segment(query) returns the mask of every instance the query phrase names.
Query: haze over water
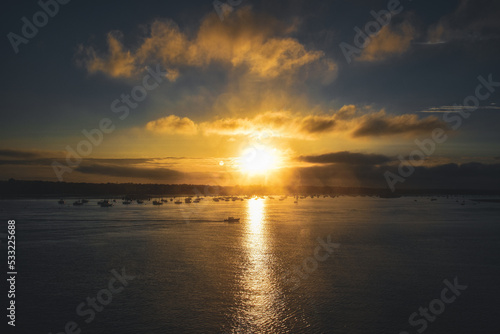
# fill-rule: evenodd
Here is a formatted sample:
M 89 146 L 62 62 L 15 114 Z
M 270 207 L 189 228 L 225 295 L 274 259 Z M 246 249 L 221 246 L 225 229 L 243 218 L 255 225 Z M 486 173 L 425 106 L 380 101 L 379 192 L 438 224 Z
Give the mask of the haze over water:
M 429 322 L 425 333 L 480 333 L 497 328 L 500 267 L 498 260 L 500 249 L 499 205 L 495 203 L 456 202 L 455 198 L 440 198 L 432 202 L 426 197 L 389 199 L 365 197 L 340 197 L 300 200 L 297 206 L 291 197 L 283 201 L 264 199 L 214 203 L 209 197 L 199 203 L 176 205 L 170 202 L 160 206 L 119 203 L 110 208 L 98 207 L 95 200 L 82 206 L 58 205 L 56 200 L 0 200 L 1 215 L 16 220 L 17 262 L 18 275 L 17 320 L 19 333 L 60 333 L 68 321 L 75 321 L 84 333 L 382 333 L 418 332 L 407 322 L 410 315 L 440 296 L 446 279 L 452 282 L 455 277 L 468 288 L 433 321 Z M 120 271 L 136 277 L 102 309 L 89 324 L 75 312 L 77 306 L 107 287 L 113 270 Z M 339 247 L 303 279 L 292 272 L 313 256 L 320 240 L 330 237 Z M 242 218 L 240 222 L 231 224 L 222 221 L 229 216 Z

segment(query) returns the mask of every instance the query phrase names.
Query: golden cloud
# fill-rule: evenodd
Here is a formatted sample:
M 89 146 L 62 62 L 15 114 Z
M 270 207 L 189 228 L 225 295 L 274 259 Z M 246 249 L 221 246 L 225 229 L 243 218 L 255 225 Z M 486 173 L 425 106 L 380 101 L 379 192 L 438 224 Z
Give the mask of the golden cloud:
M 187 117 L 181 118 L 175 115 L 172 115 L 153 121 L 147 123 L 146 128 L 147 130 L 158 133 L 177 134 L 187 134 L 185 135 L 194 134 L 197 132 L 197 128 L 194 122 Z
M 268 112 L 260 114 L 251 119 L 245 118 L 227 118 L 221 119 L 211 122 L 200 123 L 200 127 L 205 134 L 234 135 L 251 135 L 263 132 L 272 133 L 276 136 L 293 138 L 312 139 L 319 134 L 334 130 L 335 123 L 334 116 L 330 115 L 309 115 L 305 116 L 283 111 L 279 112 Z
M 391 28 L 388 26 L 384 26 L 377 35 L 373 37 L 371 41 L 363 51 L 358 59 L 359 61 L 374 62 L 383 60 L 391 56 L 404 54 L 409 49 L 411 42 L 415 37 L 415 30 L 409 23 L 405 22 L 396 28 Z
M 108 55 L 100 56 L 92 47 L 86 48 L 81 47 L 79 52 L 84 54 L 84 60 L 82 62 L 87 69 L 89 73 L 93 73 L 102 72 L 112 77 L 118 78 L 121 77 L 129 77 L 135 74 L 136 70 L 135 60 L 130 51 L 125 51 L 120 39 L 122 33 L 112 32 L 107 35 Z
M 146 129 L 152 131 L 173 134 L 177 133 L 190 134 L 201 133 L 205 135 L 239 136 L 253 136 L 264 132 L 280 137 L 304 139 L 316 139 L 322 136 L 339 133 L 346 133 L 353 138 L 366 137 L 378 137 L 398 135 L 404 136 L 430 132 L 436 128 L 447 128 L 444 122 L 433 116 L 420 119 L 417 115 L 412 114 L 398 115 L 387 115 L 384 110 L 376 112 L 371 111 L 367 112 L 365 108 L 358 108 L 352 105 L 347 105 L 336 111 L 329 114 L 306 115 L 284 111 L 262 113 L 250 118 L 227 117 L 198 124 L 187 118 L 182 118 L 172 115 L 148 123 Z
M 322 65 L 326 76 L 336 73 L 337 67 L 333 60 L 326 58 L 322 51 L 308 50 L 295 39 L 285 36 L 295 29 L 294 25 L 288 26 L 273 18 L 255 15 L 248 7 L 237 11 L 222 22 L 214 13 L 205 16 L 195 36 L 191 38 L 186 33 L 182 32 L 177 24 L 170 20 L 157 20 L 150 26 L 150 35 L 144 39 L 141 45 L 135 51 L 125 50 L 122 44 L 112 34 L 108 34 L 108 43 L 109 49 L 107 55 L 100 55 L 92 47 L 82 48 L 83 62 L 90 73 L 102 72 L 112 77 L 125 77 L 134 75 L 136 71 L 152 61 L 161 61 L 165 68 L 185 66 L 194 66 L 201 67 L 214 63 L 220 63 L 233 68 L 245 68 L 247 72 L 262 78 L 274 78 L 286 73 L 291 73 L 300 68 L 313 63 Z

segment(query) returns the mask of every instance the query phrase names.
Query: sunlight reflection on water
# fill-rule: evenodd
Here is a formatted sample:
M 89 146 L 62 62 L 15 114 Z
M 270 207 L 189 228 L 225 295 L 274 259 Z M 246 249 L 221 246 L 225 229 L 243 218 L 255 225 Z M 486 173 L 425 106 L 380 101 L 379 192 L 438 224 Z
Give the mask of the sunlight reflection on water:
M 269 248 L 269 238 L 268 223 L 266 220 L 266 202 L 262 199 L 253 199 L 248 201 L 244 243 L 248 264 L 242 273 L 241 284 L 241 306 L 233 332 L 237 333 L 242 332 L 268 331 L 279 327 L 280 319 L 280 314 L 279 316 L 281 288 L 275 278 L 272 274 L 274 261 Z

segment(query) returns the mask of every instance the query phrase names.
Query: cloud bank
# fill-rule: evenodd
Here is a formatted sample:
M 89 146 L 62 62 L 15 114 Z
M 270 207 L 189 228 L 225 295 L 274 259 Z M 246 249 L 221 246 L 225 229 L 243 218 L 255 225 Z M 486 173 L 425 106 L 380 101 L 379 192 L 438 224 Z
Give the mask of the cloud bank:
M 397 135 L 403 136 L 429 133 L 437 127 L 446 129 L 447 125 L 436 117 L 432 116 L 421 118 L 414 114 L 409 114 L 397 116 L 386 114 L 384 110 L 376 112 L 369 112 L 348 104 L 337 111 L 312 115 L 305 115 L 301 113 L 294 113 L 287 111 L 276 111 L 260 113 L 251 118 L 245 117 L 227 117 L 205 122 L 197 123 L 188 118 L 182 118 L 172 115 L 146 123 L 146 129 L 153 132 L 169 134 L 191 134 L 200 133 L 206 135 L 216 134 L 226 136 L 243 135 L 248 136 L 258 132 L 270 132 L 275 136 L 291 138 L 308 139 L 316 139 L 324 135 L 347 132 L 352 138 L 392 136 Z
M 297 28 L 293 25 L 287 25 L 270 16 L 256 15 L 248 6 L 237 10 L 222 22 L 214 12 L 206 16 L 193 36 L 183 31 L 173 20 L 157 20 L 150 25 L 149 33 L 135 49 L 127 51 L 122 42 L 122 32 L 110 32 L 107 37 L 108 53 L 97 52 L 92 46 L 80 46 L 79 61 L 90 73 L 103 73 L 113 78 L 130 77 L 138 73 L 149 63 L 160 61 L 167 70 L 189 66 L 194 67 L 204 67 L 216 63 L 221 64 L 231 69 L 245 69 L 247 73 L 264 79 L 275 78 L 281 75 L 291 73 L 310 64 L 322 65 L 323 72 L 334 73 L 338 70 L 336 64 L 321 51 L 307 49 L 295 39 L 287 36 Z
M 378 154 L 372 154 L 354 153 L 346 151 L 338 152 L 319 155 L 300 156 L 298 159 L 300 161 L 318 164 L 330 164 L 335 163 L 351 165 L 378 165 L 385 164 L 394 160 L 394 159 L 384 155 Z

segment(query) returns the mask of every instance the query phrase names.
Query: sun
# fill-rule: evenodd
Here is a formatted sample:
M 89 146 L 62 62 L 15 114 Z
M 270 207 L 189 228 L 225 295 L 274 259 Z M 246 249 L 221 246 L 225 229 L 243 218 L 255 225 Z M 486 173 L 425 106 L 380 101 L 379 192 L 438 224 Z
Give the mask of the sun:
M 240 162 L 240 169 L 245 172 L 251 175 L 266 174 L 270 172 L 274 169 L 278 167 L 279 154 L 278 154 L 277 150 L 261 145 L 248 147 L 244 150 L 239 160 Z

